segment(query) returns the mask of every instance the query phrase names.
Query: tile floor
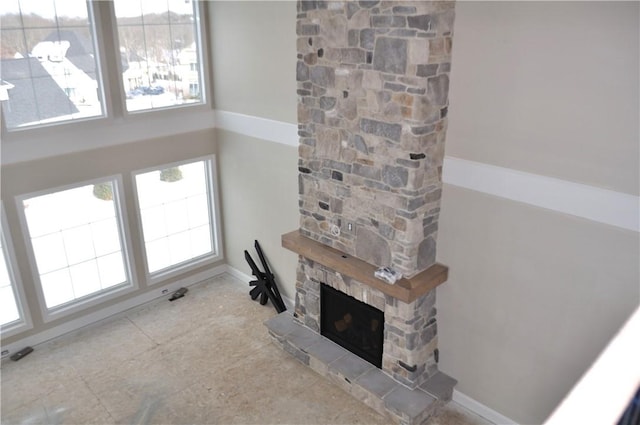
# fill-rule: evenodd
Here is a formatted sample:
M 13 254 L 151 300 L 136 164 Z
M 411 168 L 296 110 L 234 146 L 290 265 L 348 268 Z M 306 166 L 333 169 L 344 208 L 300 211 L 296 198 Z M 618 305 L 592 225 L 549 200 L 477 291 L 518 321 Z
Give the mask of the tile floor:
M 1 424 L 318 424 L 385 424 L 389 421 L 300 363 L 271 342 L 263 321 L 276 314 L 270 304 L 263 306 L 250 300 L 247 286 L 227 274 L 190 288 L 185 298 L 171 302 L 159 300 L 135 310 L 36 347 L 34 352 L 18 362 L 4 361 L 1 371 Z M 430 425 L 485 425 L 489 423 L 451 402 L 439 416 L 432 418 Z

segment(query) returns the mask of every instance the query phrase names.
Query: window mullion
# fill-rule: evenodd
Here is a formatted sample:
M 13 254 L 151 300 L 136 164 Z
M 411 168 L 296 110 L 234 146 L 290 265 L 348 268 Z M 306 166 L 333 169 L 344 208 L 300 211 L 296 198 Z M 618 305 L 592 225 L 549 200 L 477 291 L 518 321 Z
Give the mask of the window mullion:
M 100 70 L 102 75 L 103 85 L 103 94 L 106 111 L 106 115 L 114 119 L 122 119 L 125 114 L 125 101 L 121 93 L 124 92 L 120 76 L 122 72 L 120 52 L 118 45 L 117 28 L 114 9 L 113 2 L 109 1 L 90 1 L 91 8 L 93 12 L 98 44 L 98 53 L 100 60 Z

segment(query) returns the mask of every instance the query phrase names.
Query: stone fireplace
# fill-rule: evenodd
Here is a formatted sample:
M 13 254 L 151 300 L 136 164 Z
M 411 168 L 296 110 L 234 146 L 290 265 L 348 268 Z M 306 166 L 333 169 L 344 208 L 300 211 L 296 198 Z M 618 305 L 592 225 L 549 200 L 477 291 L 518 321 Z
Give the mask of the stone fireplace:
M 278 317 L 267 324 L 273 337 L 288 351 L 321 373 L 340 377 L 336 380 L 354 395 L 401 423 L 419 424 L 429 416 L 429 399 L 447 401 L 456 382 L 438 371 L 437 328 L 434 288 L 446 280 L 447 268 L 435 262 L 442 166 L 447 121 L 449 76 L 454 12 L 454 2 L 402 1 L 298 1 L 297 30 L 298 131 L 299 137 L 299 185 L 300 229 L 283 236 L 283 246 L 299 254 L 294 319 Z M 319 338 L 321 315 L 320 287 L 324 284 L 384 312 L 382 367 L 375 372 L 360 364 L 359 376 L 347 376 L 351 371 L 321 360 L 308 351 L 324 341 Z M 377 267 L 392 267 L 405 277 L 392 285 L 372 276 Z M 374 388 L 363 385 L 370 373 L 376 375 Z

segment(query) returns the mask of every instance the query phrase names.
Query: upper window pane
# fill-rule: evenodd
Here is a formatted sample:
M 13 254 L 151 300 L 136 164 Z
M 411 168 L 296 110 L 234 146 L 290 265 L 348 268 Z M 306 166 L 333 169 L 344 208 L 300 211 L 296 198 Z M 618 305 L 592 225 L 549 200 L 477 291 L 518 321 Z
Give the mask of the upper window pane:
M 104 109 L 101 97 L 102 90 L 97 65 L 93 22 L 86 2 L 79 0 L 3 0 L 0 4 L 1 49 L 0 54 L 0 96 L 6 127 L 10 130 L 17 128 L 78 119 L 103 116 Z
M 203 102 L 201 66 L 202 62 L 198 34 L 198 17 L 195 2 L 188 0 L 114 0 L 123 70 L 122 78 L 126 97 L 126 108 L 130 112 Z

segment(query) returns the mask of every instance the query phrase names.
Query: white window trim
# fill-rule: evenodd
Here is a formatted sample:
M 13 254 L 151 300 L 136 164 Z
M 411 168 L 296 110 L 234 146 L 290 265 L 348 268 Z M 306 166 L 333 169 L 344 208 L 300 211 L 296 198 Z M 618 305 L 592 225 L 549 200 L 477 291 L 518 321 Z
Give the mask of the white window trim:
M 127 109 L 126 100 L 126 96 L 124 88 L 124 83 L 122 79 L 122 63 L 118 55 L 115 66 L 118 76 L 116 86 L 118 90 L 118 96 L 122 113 L 126 117 L 139 115 L 143 115 L 154 112 L 165 111 L 173 111 L 177 109 L 184 109 L 195 108 L 199 106 L 209 105 L 208 86 L 203 84 L 208 62 L 205 47 L 204 26 L 202 22 L 206 12 L 202 1 L 194 0 L 197 11 L 197 18 L 195 21 L 195 43 L 201 54 L 200 58 L 199 75 L 198 83 L 200 87 L 205 86 L 206 90 L 201 91 L 202 100 L 196 103 L 190 104 L 175 105 L 157 108 L 129 111 Z M 120 45 L 117 26 L 117 22 L 114 22 L 112 27 L 114 42 L 116 46 Z M 115 10 L 115 6 L 111 0 L 107 2 L 110 10 L 109 15 L 116 20 Z
M 14 291 L 17 306 L 20 317 L 18 320 L 5 325 L 0 326 L 0 335 L 4 338 L 23 332 L 29 329 L 33 328 L 33 324 L 23 288 L 23 284 L 17 264 L 15 253 L 13 247 L 13 243 L 5 213 L 4 206 L 0 203 L 0 218 L 2 225 L 0 235 L 7 265 L 7 269 Z
M 27 249 L 27 257 L 34 280 L 38 302 L 43 319 L 46 323 L 95 306 L 100 305 L 107 301 L 135 291 L 139 288 L 135 272 L 136 268 L 130 236 L 131 231 L 127 218 L 127 210 L 123 194 L 124 189 L 122 175 L 114 175 L 66 185 L 21 195 L 15 198 L 19 214 L 19 218 Z M 64 304 L 50 308 L 46 308 L 46 303 L 29 231 L 26 216 L 24 212 L 23 201 L 31 198 L 93 184 L 102 183 L 106 181 L 115 182 L 114 199 L 115 212 L 119 227 L 124 265 L 127 281 L 119 286 L 74 300 Z
M 102 102 L 101 106 L 102 110 L 101 114 L 95 116 L 69 119 L 58 121 L 52 121 L 36 124 L 29 125 L 24 127 L 17 127 L 10 130 L 6 127 L 6 121 L 3 116 L 5 112 L 0 108 L 2 139 L 11 138 L 11 135 L 34 130 L 41 129 L 49 130 L 53 127 L 72 125 L 87 122 L 101 121 L 110 116 L 110 110 L 108 106 L 109 99 L 106 95 L 107 90 L 105 76 L 108 69 L 105 59 L 105 46 L 101 36 L 104 32 L 103 26 L 99 23 L 101 14 L 95 6 L 96 2 L 90 0 L 86 2 L 87 6 L 88 20 L 90 24 L 88 28 L 92 29 L 93 41 L 92 45 L 95 50 L 96 73 L 99 92 L 99 97 Z
M 214 128 L 214 113 L 211 103 L 211 84 L 207 83 L 201 93 L 203 97 L 202 103 L 178 105 L 163 108 L 130 112 L 126 112 L 126 103 L 120 71 L 121 67 L 119 51 L 113 51 L 117 45 L 117 31 L 112 21 L 115 17 L 114 6 L 110 1 L 90 1 L 94 15 L 99 73 L 103 79 L 102 85 L 105 116 L 23 128 L 7 131 L 4 120 L 0 118 L 2 142 L 2 165 L 10 164 L 89 150 L 184 133 Z M 206 18 L 206 1 L 197 1 L 199 18 L 196 24 L 198 42 L 202 54 L 200 83 L 209 81 L 210 70 Z
M 207 155 L 180 161 L 164 164 L 133 171 L 131 175 L 135 200 L 136 216 L 140 233 L 140 245 L 142 249 L 142 254 L 147 284 L 154 285 L 189 271 L 194 270 L 205 265 L 215 263 L 225 258 L 222 251 L 220 209 L 218 192 L 216 159 L 215 155 Z M 209 212 L 211 221 L 212 243 L 213 253 L 202 255 L 155 272 L 151 273 L 149 271 L 141 212 L 138 196 L 136 176 L 145 173 L 192 163 L 202 161 L 209 165 L 206 170 L 207 184 L 209 191 Z

